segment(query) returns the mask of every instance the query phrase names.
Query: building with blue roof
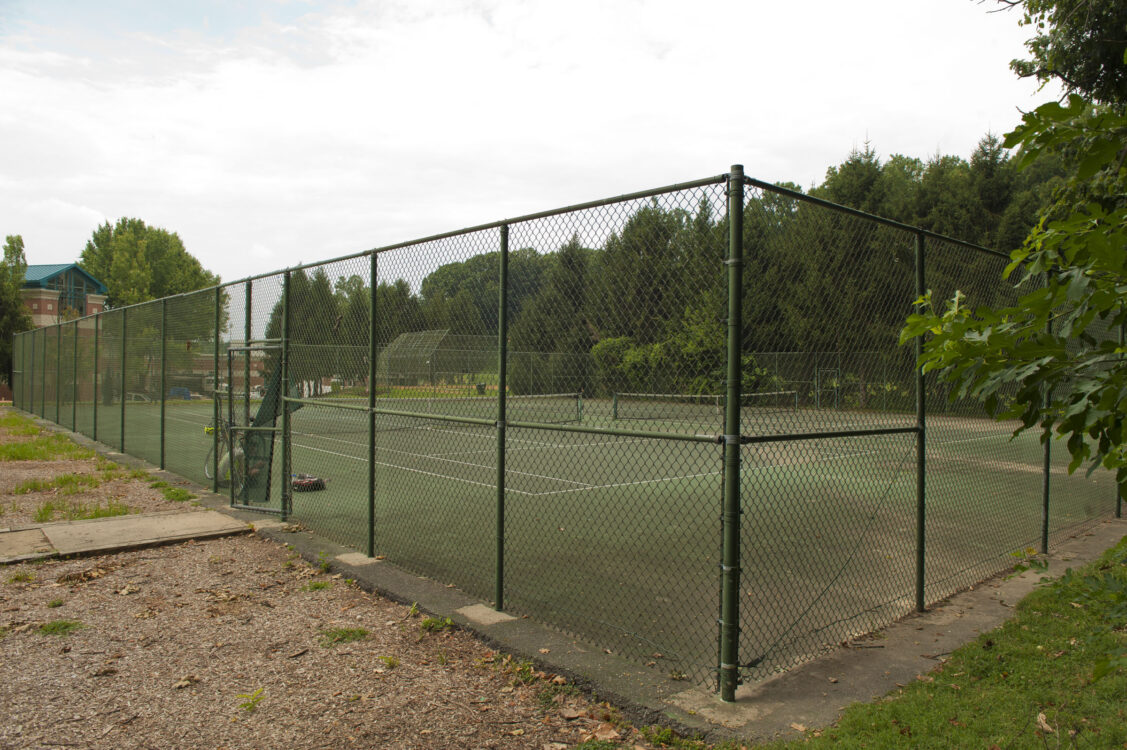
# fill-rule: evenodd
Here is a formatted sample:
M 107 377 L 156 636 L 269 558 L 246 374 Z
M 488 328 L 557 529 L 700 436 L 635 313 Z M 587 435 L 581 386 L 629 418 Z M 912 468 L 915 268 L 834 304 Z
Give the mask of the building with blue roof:
M 27 265 L 22 291 L 25 305 L 31 315 L 34 326 L 40 327 L 100 312 L 105 308 L 107 289 L 105 285 L 76 264 L 66 264 Z

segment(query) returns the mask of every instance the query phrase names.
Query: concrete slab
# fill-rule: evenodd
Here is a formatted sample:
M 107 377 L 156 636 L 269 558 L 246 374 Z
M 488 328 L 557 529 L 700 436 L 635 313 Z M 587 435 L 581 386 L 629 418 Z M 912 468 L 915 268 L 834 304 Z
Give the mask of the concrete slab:
M 40 529 L 10 530 L 0 531 L 0 564 L 16 562 L 50 555 L 53 551 L 52 545 Z
M 362 553 L 354 552 L 337 555 L 336 560 L 348 565 L 359 566 L 374 564 L 380 562 L 378 559 L 369 557 Z
M 248 532 L 250 528 L 247 524 L 222 513 L 208 510 L 200 512 L 147 514 L 49 524 L 40 528 L 59 555 L 87 554 L 142 547 L 193 539 L 208 538 Z
M 513 616 L 493 609 L 483 604 L 477 604 L 458 609 L 457 612 L 472 621 L 480 625 L 494 625 L 503 622 L 511 621 L 517 619 Z

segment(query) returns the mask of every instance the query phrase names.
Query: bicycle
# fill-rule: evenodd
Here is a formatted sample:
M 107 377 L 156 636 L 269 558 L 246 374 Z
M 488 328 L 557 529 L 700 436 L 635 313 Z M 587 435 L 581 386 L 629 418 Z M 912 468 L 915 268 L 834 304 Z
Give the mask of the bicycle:
M 213 469 L 218 466 L 218 486 L 225 487 L 232 486 L 235 498 L 241 497 L 246 476 L 245 435 L 234 429 L 234 422 L 232 418 L 222 419 L 222 401 L 217 393 L 216 398 L 219 402 L 218 439 L 213 439 L 204 462 L 204 473 L 206 478 L 210 480 L 214 478 Z M 217 428 L 215 421 L 204 427 L 205 435 L 213 436 Z M 219 451 L 219 459 L 216 465 L 215 454 L 217 447 Z

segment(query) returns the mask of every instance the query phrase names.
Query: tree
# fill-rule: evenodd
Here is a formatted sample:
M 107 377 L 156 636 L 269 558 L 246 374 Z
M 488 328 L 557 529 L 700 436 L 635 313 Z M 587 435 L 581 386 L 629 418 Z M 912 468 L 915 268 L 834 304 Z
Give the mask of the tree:
M 107 286 L 107 307 L 118 307 L 213 286 L 219 283 L 219 277 L 203 268 L 199 261 L 187 251 L 178 235 L 161 228 L 148 226 L 140 219 L 122 218 L 114 225 L 107 222 L 96 229 L 80 257 L 79 265 Z
M 1127 67 L 1124 63 L 1127 50 L 1127 4 L 1119 0 L 998 0 L 1004 5 L 1011 7 L 1023 6 L 1024 14 L 1020 24 L 1034 27 L 1036 34 L 1024 44 L 1032 55 L 1030 60 L 1014 60 L 1010 66 L 1020 77 L 1034 77 L 1043 83 L 1053 79 L 1062 83 L 1067 93 L 1076 93 L 1094 102 L 1110 103 L 1127 101 Z
M 10 386 L 13 382 L 13 335 L 32 328 L 32 321 L 24 305 L 21 290 L 27 266 L 22 235 L 8 235 L 5 240 L 2 263 L 0 263 L 0 374 Z
M 1015 65 L 1019 73 L 1060 78 L 1071 92 L 1064 104 L 1052 101 L 1023 116 L 1022 124 L 1005 138 L 1006 147 L 1021 146 L 1020 166 L 1027 166 L 1047 155 L 1063 159 L 1071 170 L 1020 249 L 1013 252 L 1006 276 L 1016 276 L 1022 296 L 1015 305 L 998 308 L 971 305 L 959 294 L 944 303 L 925 296 L 901 335 L 901 341 L 927 335 L 921 365 L 955 386 L 951 396 L 981 398 L 990 414 L 1000 418 L 1021 418 L 1021 430 L 1038 429 L 1044 442 L 1056 435 L 1067 440 L 1071 472 L 1087 463 L 1090 471 L 1102 466 L 1116 471 L 1120 496 L 1127 498 L 1127 351 L 1121 342 L 1127 319 L 1127 139 L 1127 93 L 1124 89 L 1124 3 L 1028 0 L 1024 23 L 1038 23 L 1039 36 L 1027 44 L 1034 56 L 1030 69 Z M 1118 36 L 1109 37 L 1108 19 L 1118 19 Z M 1101 64 L 1095 68 L 1080 56 L 1091 52 Z M 1118 51 L 1108 56 L 1108 44 Z

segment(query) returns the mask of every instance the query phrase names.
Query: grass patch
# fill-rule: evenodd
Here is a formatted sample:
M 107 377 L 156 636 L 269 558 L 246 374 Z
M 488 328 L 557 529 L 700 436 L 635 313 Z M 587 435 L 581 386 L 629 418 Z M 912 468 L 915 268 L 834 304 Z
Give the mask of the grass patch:
M 81 447 L 66 437 L 58 434 L 41 434 L 28 441 L 12 443 L 0 445 L 0 461 L 21 461 L 38 460 L 42 461 L 66 459 L 78 460 L 92 458 L 96 454 L 91 450 Z
M 100 479 L 94 475 L 66 473 L 48 480 L 31 479 L 21 483 L 12 490 L 12 494 L 19 495 L 35 492 L 58 491 L 65 495 L 72 495 L 77 494 L 100 485 Z
M 38 523 L 47 523 L 57 519 L 66 520 L 82 520 L 120 516 L 129 514 L 131 510 L 128 506 L 110 499 L 104 506 L 99 502 L 92 504 L 87 504 L 64 501 L 48 501 L 39 505 L 33 515 L 33 520 Z
M 947 662 L 924 678 L 872 704 L 858 704 L 846 710 L 838 724 L 797 743 L 774 743 L 767 748 L 818 747 L 906 747 L 942 737 L 944 747 L 1033 747 L 1067 745 L 1071 747 L 1118 747 L 1127 742 L 1127 650 L 1127 537 L 1095 562 L 1038 588 L 1019 604 L 1014 619 L 955 651 Z
M 22 416 L 18 414 L 10 412 L 0 417 L 0 427 L 6 430 L 9 435 L 18 436 L 34 436 L 40 434 L 41 430 L 31 419 Z
M 173 502 L 185 502 L 189 500 L 196 499 L 197 496 L 182 488 L 174 487 L 166 487 L 161 489 L 164 499 Z
M 455 629 L 455 624 L 450 617 L 444 618 L 427 617 L 421 621 L 420 626 L 421 631 L 426 632 L 435 633 Z
M 368 635 L 368 631 L 363 628 L 335 628 L 322 631 L 322 646 L 326 647 L 330 647 L 338 644 L 359 641 L 365 639 Z
M 330 581 L 313 581 L 303 587 L 303 590 L 310 591 L 324 590 L 331 588 L 332 584 Z
M 73 620 L 56 620 L 43 624 L 39 629 L 40 633 L 45 635 L 62 636 L 67 636 L 80 629 L 86 626 L 80 622 Z
M 12 575 L 7 580 L 8 583 L 24 583 L 34 581 L 34 574 L 27 572 L 21 572 Z
M 49 608 L 57 608 L 63 605 L 63 599 L 54 599 L 49 601 L 46 605 Z

